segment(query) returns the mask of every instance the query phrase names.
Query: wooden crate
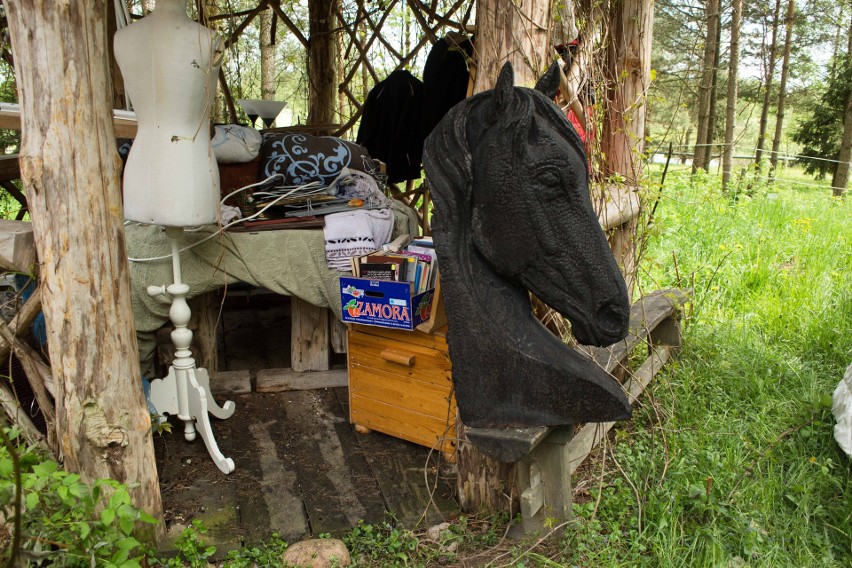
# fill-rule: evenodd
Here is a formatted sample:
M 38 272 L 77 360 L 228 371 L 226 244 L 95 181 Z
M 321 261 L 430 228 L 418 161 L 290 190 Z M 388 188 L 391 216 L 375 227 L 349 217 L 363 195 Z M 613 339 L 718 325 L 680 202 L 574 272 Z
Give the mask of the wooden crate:
M 348 333 L 348 343 L 350 420 L 359 431 L 375 430 L 441 451 L 447 459 L 454 461 L 456 445 L 456 404 L 452 390 L 451 367 L 444 332 L 428 334 L 417 331 L 406 331 L 351 324 Z

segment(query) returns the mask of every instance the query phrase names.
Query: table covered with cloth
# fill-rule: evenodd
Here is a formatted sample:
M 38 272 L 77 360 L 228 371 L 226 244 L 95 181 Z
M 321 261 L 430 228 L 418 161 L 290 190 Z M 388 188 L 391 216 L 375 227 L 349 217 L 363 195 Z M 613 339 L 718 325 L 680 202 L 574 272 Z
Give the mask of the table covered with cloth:
M 278 294 L 295 296 L 316 306 L 331 308 L 337 317 L 341 317 L 339 278 L 343 272 L 327 267 L 323 229 L 290 229 L 252 232 L 224 232 L 181 253 L 182 281 L 190 287 L 189 298 L 216 290 L 226 285 L 241 282 L 265 288 Z M 169 321 L 170 300 L 162 296 L 150 297 L 146 290 L 149 285 L 167 285 L 173 282 L 171 256 L 162 260 L 147 262 L 130 261 L 132 303 L 142 374 L 153 379 L 153 367 L 156 348 L 155 332 Z M 130 224 L 125 227 L 128 257 L 133 260 L 171 255 L 171 242 L 161 226 Z M 403 234 L 418 234 L 417 214 L 401 202 L 393 201 L 392 208 L 394 219 L 393 238 Z M 193 232 L 184 232 L 181 244 L 182 249 L 208 237 L 215 228 L 210 227 Z

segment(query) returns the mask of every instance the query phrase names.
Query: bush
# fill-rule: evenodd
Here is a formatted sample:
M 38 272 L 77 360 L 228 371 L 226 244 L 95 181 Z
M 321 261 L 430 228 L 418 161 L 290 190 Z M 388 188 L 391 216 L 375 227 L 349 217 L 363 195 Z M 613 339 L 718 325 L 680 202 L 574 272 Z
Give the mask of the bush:
M 56 462 L 32 449 L 19 446 L 21 482 L 21 527 L 22 537 L 19 555 L 21 560 L 35 566 L 58 566 L 139 567 L 149 550 L 132 536 L 137 523 L 157 523 L 156 519 L 132 505 L 127 488 L 114 480 L 98 480 L 91 487 L 80 479 L 79 475 L 63 471 Z M 12 551 L 11 541 L 14 521 L 16 488 L 14 462 L 9 448 L 0 443 L 0 503 L 6 504 L 0 510 L 5 531 L 0 524 L 0 559 L 5 566 Z M 9 429 L 9 438 L 15 443 L 18 439 L 18 431 Z M 3 535 L 9 541 L 3 543 Z

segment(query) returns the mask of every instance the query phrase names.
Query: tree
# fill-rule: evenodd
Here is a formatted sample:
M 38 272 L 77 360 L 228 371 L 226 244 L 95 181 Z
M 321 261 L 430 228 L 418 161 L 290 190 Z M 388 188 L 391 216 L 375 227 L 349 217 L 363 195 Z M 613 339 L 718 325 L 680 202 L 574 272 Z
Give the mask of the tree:
M 795 4 L 794 0 L 789 0 L 785 22 L 785 36 L 781 75 L 779 86 L 775 131 L 773 139 L 772 152 L 770 159 L 770 172 L 769 177 L 772 179 L 776 170 L 782 134 L 785 112 L 787 92 L 787 81 L 789 76 L 790 66 L 790 58 L 792 47 L 792 41 L 794 17 L 795 13 Z
M 777 42 L 778 28 L 780 13 L 781 0 L 776 0 L 772 18 L 772 24 L 771 42 L 769 47 L 768 62 L 765 72 L 763 88 L 763 98 L 755 158 L 755 164 L 759 167 L 763 156 L 763 152 L 767 130 L 768 118 L 771 96 L 771 88 L 774 75 L 777 50 Z
M 512 63 L 516 85 L 532 87 L 550 62 L 549 43 L 549 33 L 551 6 L 549 2 L 538 0 L 523 4 L 513 2 L 509 0 L 479 0 L 477 4 L 475 50 L 477 57 L 477 69 L 474 86 L 474 93 L 493 88 L 503 64 L 508 61 Z
M 848 36 L 848 45 L 845 60 L 845 82 L 847 89 L 846 105 L 843 122 L 844 126 L 838 157 L 838 162 L 832 182 L 834 196 L 843 196 L 849 184 L 850 172 L 852 157 L 852 17 L 850 21 Z
M 275 100 L 276 94 L 275 46 L 275 25 L 276 16 L 272 8 L 266 8 L 260 15 L 260 29 L 261 99 L 266 100 Z
M 308 124 L 330 124 L 334 122 L 337 105 L 337 80 L 336 75 L 337 63 L 335 31 L 334 26 L 336 20 L 337 0 L 310 0 L 309 5 L 309 26 L 310 34 L 308 40 L 307 58 L 309 93 L 308 116 Z
M 21 176 L 26 188 L 36 241 L 52 371 L 56 384 L 57 436 L 64 454 L 64 466 L 90 482 L 103 477 L 138 485 L 130 490 L 134 505 L 161 519 L 162 507 L 151 434 L 151 423 L 143 395 L 134 330 L 119 185 L 119 160 L 114 142 L 107 46 L 106 0 L 89 0 L 45 6 L 41 0 L 6 0 L 21 106 L 22 147 L 20 153 Z M 143 538 L 154 541 L 154 527 Z
M 706 33 L 701 82 L 699 89 L 698 124 L 696 143 L 694 153 L 692 171 L 708 168 L 711 151 L 712 134 L 713 126 L 711 122 L 712 108 L 715 102 L 713 98 L 714 85 L 716 80 L 716 65 L 718 54 L 718 43 L 721 11 L 720 0 L 708 0 L 706 10 Z
M 727 189 L 732 175 L 733 159 L 733 141 L 736 124 L 736 110 L 738 99 L 738 85 L 739 79 L 738 74 L 740 49 L 739 45 L 740 37 L 740 28 L 743 0 L 733 0 L 732 5 L 731 33 L 727 93 L 725 135 L 723 159 L 723 172 L 722 185 L 723 189 Z
M 848 119 L 852 90 L 852 20 L 849 25 L 847 53 L 837 57 L 830 67 L 834 72 L 829 78 L 820 97 L 811 105 L 809 117 L 797 125 L 792 140 L 802 145 L 801 156 L 797 161 L 802 164 L 806 172 L 821 179 L 830 173 L 834 175 L 833 185 L 835 194 L 842 194 L 848 184 L 848 171 L 850 135 L 852 120 Z M 843 162 L 847 165 L 842 167 L 836 162 Z

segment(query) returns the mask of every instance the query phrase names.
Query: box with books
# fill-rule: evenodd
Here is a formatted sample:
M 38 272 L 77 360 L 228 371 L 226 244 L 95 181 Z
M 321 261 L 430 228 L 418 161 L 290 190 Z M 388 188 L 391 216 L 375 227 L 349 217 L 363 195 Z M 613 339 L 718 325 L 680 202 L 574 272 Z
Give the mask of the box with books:
M 355 323 L 408 330 L 412 330 L 430 318 L 436 283 L 438 278 L 437 259 L 433 248 L 419 245 L 412 245 L 398 251 L 378 251 L 353 259 L 353 277 L 340 277 L 341 302 L 344 322 Z

